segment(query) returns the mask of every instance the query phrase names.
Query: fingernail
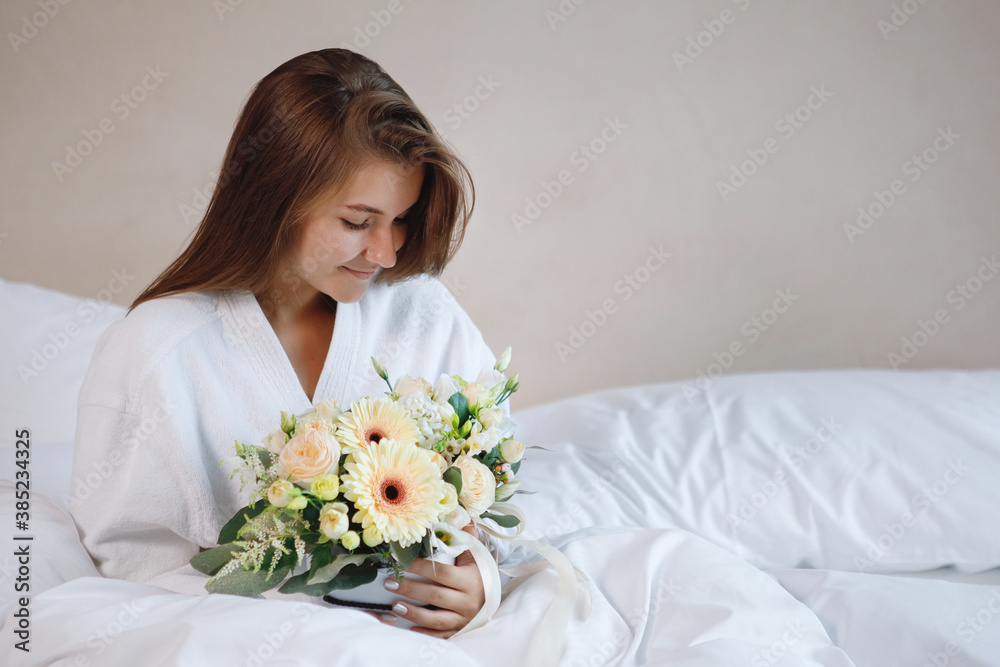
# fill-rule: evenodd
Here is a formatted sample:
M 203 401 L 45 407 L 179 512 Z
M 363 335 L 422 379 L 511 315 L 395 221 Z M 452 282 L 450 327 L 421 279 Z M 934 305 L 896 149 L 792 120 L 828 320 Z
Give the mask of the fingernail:
M 395 623 L 397 617 L 392 614 L 386 613 L 380 615 L 381 619 L 389 623 Z
M 396 614 L 401 616 L 407 614 L 407 609 L 402 603 L 397 603 L 392 607 L 392 611 Z
M 398 590 L 399 586 L 399 582 L 393 579 L 386 579 L 384 583 L 384 587 L 389 590 L 393 591 Z

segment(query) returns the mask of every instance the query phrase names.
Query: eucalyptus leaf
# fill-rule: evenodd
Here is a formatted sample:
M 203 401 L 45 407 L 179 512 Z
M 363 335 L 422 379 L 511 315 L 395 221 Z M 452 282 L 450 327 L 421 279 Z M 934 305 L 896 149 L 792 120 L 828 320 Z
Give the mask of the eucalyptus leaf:
M 199 553 L 192 558 L 190 562 L 192 566 L 197 571 L 207 575 L 213 575 L 232 559 L 235 554 L 240 551 L 240 547 L 230 544 L 226 544 Z
M 450 466 L 443 474 L 443 480 L 453 485 L 456 489 L 456 493 L 460 494 L 462 490 L 462 478 L 461 471 L 458 467 Z
M 495 502 L 502 502 L 513 496 L 521 483 L 520 481 L 512 481 L 497 487 L 495 494 Z
M 492 520 L 500 526 L 508 528 L 515 527 L 521 522 L 517 517 L 509 515 L 504 515 L 486 512 L 482 516 L 483 518 L 487 518 Z
M 418 555 L 422 545 L 421 542 L 415 542 L 406 547 L 400 547 L 396 542 L 389 542 L 391 556 L 398 562 L 400 570 L 405 570 L 409 568 Z
M 337 578 L 327 583 L 328 591 L 350 589 L 374 581 L 378 574 L 378 567 L 373 563 L 369 561 L 361 565 L 349 565 L 345 566 Z
M 279 565 L 268 579 L 267 568 L 262 568 L 257 572 L 238 569 L 219 578 L 209 580 L 205 588 L 211 593 L 220 593 L 247 596 L 255 596 L 273 588 L 282 582 L 287 575 L 292 571 L 292 567 L 287 565 Z
M 248 506 L 241 509 L 224 525 L 219 534 L 218 542 L 220 545 L 230 543 L 238 539 L 238 531 L 246 524 L 248 520 L 256 517 L 265 511 L 271 505 L 267 502 L 260 500 L 253 506 Z
M 312 574 L 306 582 L 308 585 L 325 584 L 333 580 L 338 576 L 345 566 L 350 565 L 360 565 L 369 559 L 370 554 L 340 554 L 333 557 L 331 562 L 315 569 L 311 568 Z

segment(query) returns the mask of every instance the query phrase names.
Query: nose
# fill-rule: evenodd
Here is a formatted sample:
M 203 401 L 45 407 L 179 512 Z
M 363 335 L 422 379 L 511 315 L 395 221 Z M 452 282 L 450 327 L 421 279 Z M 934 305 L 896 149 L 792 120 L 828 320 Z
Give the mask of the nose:
M 379 264 L 382 268 L 390 268 L 395 265 L 397 248 L 392 230 L 391 225 L 386 227 L 379 226 L 373 230 L 369 238 L 369 242 L 364 254 L 365 257 L 368 261 Z

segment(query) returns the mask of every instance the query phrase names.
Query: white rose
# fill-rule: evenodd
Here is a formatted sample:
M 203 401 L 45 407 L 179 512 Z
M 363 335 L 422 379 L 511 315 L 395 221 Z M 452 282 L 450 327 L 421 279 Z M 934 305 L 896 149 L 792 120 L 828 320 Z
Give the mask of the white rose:
M 460 502 L 469 512 L 473 516 L 480 516 L 494 504 L 496 489 L 496 478 L 490 469 L 478 460 L 468 455 L 460 455 L 453 464 L 460 469 L 462 477 L 462 488 L 459 498 Z
M 338 540 L 348 531 L 349 527 L 348 513 L 349 509 L 347 504 L 339 502 L 324 505 L 319 515 L 319 523 L 320 531 L 331 540 Z
M 432 398 L 439 403 L 446 404 L 450 398 L 454 393 L 458 392 L 460 388 L 456 380 L 450 376 L 443 373 L 433 387 Z
M 267 493 L 268 501 L 273 505 L 277 507 L 286 507 L 293 497 L 294 485 L 286 480 L 276 480 L 269 488 Z
M 341 446 L 334 437 L 321 430 L 313 430 L 294 437 L 287 443 L 279 456 L 279 475 L 283 478 L 291 478 L 291 481 L 304 488 L 308 488 L 314 477 L 331 473 L 336 474 L 341 454 Z
M 433 450 L 426 450 L 432 459 L 437 465 L 441 474 L 445 472 L 449 466 L 447 460 L 439 453 Z M 448 486 L 452 486 L 449 483 Z
M 429 382 L 422 378 L 414 378 L 408 375 L 405 375 L 398 379 L 393 388 L 394 392 L 401 397 L 413 393 L 418 393 L 431 396 L 433 389 Z
M 500 445 L 500 453 L 503 460 L 509 463 L 515 463 L 521 460 L 525 449 L 524 444 L 516 440 L 511 439 L 504 442 Z
M 488 390 L 493 390 L 493 389 L 503 385 L 507 382 L 506 376 L 502 373 L 492 368 L 482 370 L 475 382 Z

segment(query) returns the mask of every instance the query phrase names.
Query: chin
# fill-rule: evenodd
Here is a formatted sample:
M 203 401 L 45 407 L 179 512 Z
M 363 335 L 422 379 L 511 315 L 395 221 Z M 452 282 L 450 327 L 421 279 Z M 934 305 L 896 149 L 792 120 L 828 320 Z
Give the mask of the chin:
M 361 285 L 337 285 L 331 289 L 322 291 L 337 302 L 340 303 L 354 303 L 360 301 L 363 297 L 367 290 L 367 286 Z

